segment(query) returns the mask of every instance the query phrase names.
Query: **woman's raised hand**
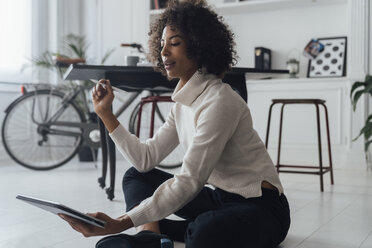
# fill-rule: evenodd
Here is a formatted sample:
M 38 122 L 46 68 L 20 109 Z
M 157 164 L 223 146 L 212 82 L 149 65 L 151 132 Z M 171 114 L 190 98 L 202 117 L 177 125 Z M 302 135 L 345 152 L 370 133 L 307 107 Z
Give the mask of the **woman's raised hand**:
M 98 116 L 102 118 L 105 114 L 109 114 L 113 113 L 111 108 L 114 97 L 113 90 L 109 80 L 101 79 L 92 90 L 92 97 L 93 101 L 94 109 Z
M 113 90 L 109 80 L 101 79 L 93 89 L 92 92 L 92 96 L 94 108 L 95 111 L 99 117 L 103 122 L 106 128 L 110 133 L 114 131 L 116 127 L 120 124 L 116 117 L 112 111 L 112 104 L 114 97 Z

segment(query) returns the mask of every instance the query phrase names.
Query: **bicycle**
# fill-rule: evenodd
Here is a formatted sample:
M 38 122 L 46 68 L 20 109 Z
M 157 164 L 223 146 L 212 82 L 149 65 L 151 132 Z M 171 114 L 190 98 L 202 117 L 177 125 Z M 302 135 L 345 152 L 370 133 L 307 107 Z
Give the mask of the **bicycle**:
M 101 143 L 99 138 L 92 139 L 93 132 L 99 132 L 95 114 L 91 113 L 87 116 L 77 102 L 77 98 L 79 95 L 83 96 L 84 109 L 88 109 L 87 103 L 84 92 L 91 89 L 91 86 L 79 86 L 75 89 L 71 89 L 65 92 L 60 88 L 45 84 L 31 85 L 33 84 L 25 84 L 23 89 L 25 90 L 23 94 L 10 104 L 5 111 L 6 114 L 2 126 L 2 140 L 6 151 L 13 160 L 24 167 L 35 170 L 50 170 L 59 167 L 63 165 L 72 159 L 82 146 L 86 146 L 90 148 L 95 162 L 97 161 L 95 150 L 99 148 Z M 158 166 L 162 168 L 169 169 L 179 167 L 181 164 L 183 151 L 179 147 L 161 162 Z M 168 105 L 157 106 L 156 111 L 155 128 L 160 127 L 165 120 L 164 113 L 168 113 L 170 109 L 169 103 Z M 136 133 L 138 111 L 140 103 L 138 103 L 131 114 L 128 130 L 134 134 Z M 129 107 L 142 92 L 134 92 L 123 104 L 116 113 L 117 117 Z M 145 108 L 142 114 L 143 123 L 150 123 L 145 119 L 149 117 L 148 110 Z M 148 130 L 148 125 L 141 126 L 142 133 Z M 148 93 L 151 95 L 167 92 L 162 90 L 160 93 Z M 138 137 L 143 141 L 147 136 Z M 26 88 L 34 88 L 29 90 Z
M 94 150 L 100 147 L 100 140 L 92 140 L 89 136 L 92 131 L 99 130 L 95 114 L 84 114 L 84 113 L 78 102 L 78 95 L 82 97 L 83 106 L 88 109 L 85 92 L 90 87 L 82 86 L 67 90 L 46 84 L 39 84 L 37 85 L 27 84 L 22 87 L 24 93 L 14 101 L 6 108 L 2 128 L 2 140 L 6 151 L 14 161 L 27 168 L 35 170 L 48 170 L 56 168 L 66 163 L 73 158 L 81 146 L 87 146 L 91 149 L 94 160 L 97 161 Z M 34 88 L 29 90 L 26 88 Z
M 96 151 L 101 145 L 99 136 L 103 134 L 98 126 L 95 113 L 86 114 L 88 109 L 85 92 L 93 87 L 79 86 L 66 90 L 46 84 L 25 84 L 23 95 L 16 99 L 6 108 L 2 128 L 2 140 L 6 151 L 14 161 L 27 168 L 37 170 L 49 170 L 59 167 L 71 160 L 81 147 L 85 146 L 90 148 L 94 161 L 97 162 Z M 180 167 L 183 155 L 182 149 L 179 147 L 166 158 L 158 166 L 166 169 Z M 62 76 L 62 69 L 72 64 L 79 63 L 86 63 L 84 58 L 68 58 L 57 56 L 54 62 Z M 165 110 L 157 106 L 155 124 L 156 129 L 165 122 L 164 113 L 169 113 L 169 108 Z M 131 114 L 128 130 L 135 134 L 138 111 L 140 102 Z M 142 91 L 135 91 L 116 113 L 117 118 L 141 93 Z M 138 49 L 139 53 L 144 53 L 142 45 L 135 43 L 131 44 L 122 44 L 122 46 L 129 46 Z M 168 93 L 172 91 L 164 90 L 154 92 L 150 89 L 150 95 Z M 76 98 L 81 95 L 84 108 L 80 108 Z M 146 119 L 146 109 L 141 116 Z M 29 92 L 26 87 L 35 87 Z M 146 130 L 146 125 L 140 128 Z M 143 141 L 145 137 L 138 137 Z M 150 123 L 146 120 L 141 123 Z

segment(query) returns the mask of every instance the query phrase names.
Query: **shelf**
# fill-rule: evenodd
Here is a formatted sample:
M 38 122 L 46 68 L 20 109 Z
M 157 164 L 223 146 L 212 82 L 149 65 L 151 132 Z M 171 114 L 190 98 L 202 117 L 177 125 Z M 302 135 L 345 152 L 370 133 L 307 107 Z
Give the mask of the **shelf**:
M 247 84 L 284 84 L 293 83 L 297 84 L 306 83 L 323 83 L 321 84 L 328 83 L 337 83 L 344 82 L 342 83 L 348 82 L 351 80 L 346 77 L 336 77 L 334 78 L 283 78 L 263 79 L 255 79 L 251 80 L 249 79 L 246 80 Z
M 253 12 L 267 11 L 287 9 L 300 8 L 308 7 L 329 5 L 342 4 L 346 4 L 348 0 L 249 0 L 251 1 L 246 1 L 231 3 L 227 3 L 219 4 L 215 5 L 216 11 L 220 14 L 241 14 Z
M 224 3 L 213 5 L 211 6 L 220 14 L 243 14 L 253 12 L 267 11 L 285 9 L 302 8 L 307 7 L 320 6 L 340 4 L 346 4 L 348 0 L 250 0 L 248 1 L 244 1 L 229 3 Z M 160 14 L 163 10 L 150 10 L 150 15 L 154 16 Z

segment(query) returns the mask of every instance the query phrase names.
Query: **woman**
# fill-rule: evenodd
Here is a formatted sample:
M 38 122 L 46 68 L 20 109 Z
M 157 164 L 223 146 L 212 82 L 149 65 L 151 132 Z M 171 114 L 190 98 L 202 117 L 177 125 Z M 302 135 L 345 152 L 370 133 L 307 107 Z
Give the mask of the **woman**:
M 160 239 L 166 235 L 173 240 L 185 242 L 186 247 L 214 247 L 274 247 L 284 240 L 288 230 L 290 221 L 288 203 L 283 193 L 283 189 L 276 171 L 263 143 L 253 128 L 249 110 L 244 100 L 227 85 L 221 81 L 222 76 L 235 62 L 236 53 L 234 47 L 233 34 L 217 15 L 207 7 L 204 1 L 188 1 L 180 2 L 172 1 L 152 27 L 150 33 L 150 58 L 168 78 L 179 78 L 178 83 L 172 97 L 175 102 L 166 121 L 153 138 L 142 143 L 133 135 L 126 131 L 112 113 L 111 106 L 114 97 L 109 80 L 100 80 L 107 88 L 100 87 L 92 93 L 95 111 L 104 123 L 117 147 L 126 159 L 134 166 L 127 171 L 123 180 L 123 187 L 128 213 L 114 220 L 102 213 L 91 214 L 107 222 L 105 229 L 95 228 L 64 216 L 74 229 L 86 236 L 101 235 L 118 233 L 136 226 L 140 232 L 133 236 L 123 234 L 106 238 L 98 243 L 97 247 L 109 247 L 110 242 L 124 245 L 119 247 L 160 247 Z M 185 154 L 180 172 L 174 175 L 155 169 L 156 165 L 172 151 L 179 143 L 184 150 Z M 164 218 L 173 213 L 185 220 L 175 221 Z

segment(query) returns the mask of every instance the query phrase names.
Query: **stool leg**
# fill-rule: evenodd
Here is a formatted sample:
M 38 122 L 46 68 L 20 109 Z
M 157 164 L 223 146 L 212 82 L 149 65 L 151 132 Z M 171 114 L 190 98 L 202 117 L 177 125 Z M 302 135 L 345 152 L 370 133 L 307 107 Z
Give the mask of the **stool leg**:
M 333 169 L 332 157 L 331 150 L 330 134 L 329 127 L 328 111 L 326 105 L 324 104 L 321 105 L 324 107 L 326 121 L 327 135 L 328 150 L 329 158 L 330 174 L 331 182 L 332 186 L 334 184 Z
M 268 146 L 269 136 L 270 127 L 271 119 L 272 109 L 275 104 L 276 103 L 272 103 L 270 106 L 269 110 L 268 119 L 267 129 L 265 143 L 265 147 L 267 150 Z
M 146 103 L 142 101 L 141 102 L 138 112 L 137 116 L 138 116 L 137 122 L 137 126 L 136 135 L 139 139 L 140 136 L 140 132 L 141 122 L 142 111 L 143 105 Z
M 283 116 L 283 112 L 285 104 L 283 103 L 281 108 L 280 117 L 279 135 L 278 145 L 277 162 L 277 170 L 279 173 L 280 164 L 280 160 L 281 146 L 282 130 Z
M 154 130 L 155 114 L 155 109 L 157 108 L 157 104 L 155 100 L 152 103 L 151 116 L 150 131 L 149 137 L 152 138 L 153 136 Z
M 280 111 L 280 115 L 279 132 L 279 136 L 278 147 L 278 151 L 276 163 L 276 169 L 278 172 L 279 174 L 280 160 L 280 153 L 282 149 L 282 138 L 283 122 L 283 115 L 285 103 L 283 103 L 281 108 Z
M 322 155 L 321 138 L 320 120 L 319 113 L 319 108 L 318 104 L 315 104 L 316 110 L 317 119 L 317 123 L 318 141 L 318 149 L 319 159 L 320 177 L 320 187 L 322 193 L 324 191 L 323 178 L 323 172 Z

